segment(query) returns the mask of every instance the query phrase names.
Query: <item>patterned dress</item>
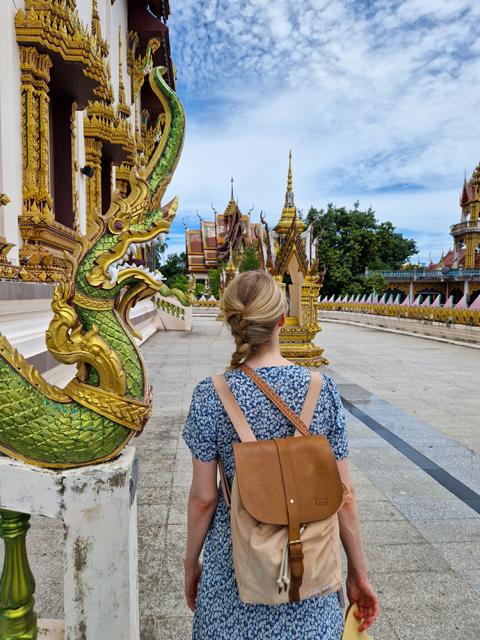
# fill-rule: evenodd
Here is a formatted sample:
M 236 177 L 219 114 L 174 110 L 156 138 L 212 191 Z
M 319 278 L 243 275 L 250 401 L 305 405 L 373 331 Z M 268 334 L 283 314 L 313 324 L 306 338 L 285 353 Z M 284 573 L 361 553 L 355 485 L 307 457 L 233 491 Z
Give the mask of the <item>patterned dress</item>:
M 193 625 L 193 640 L 340 640 L 343 627 L 343 613 L 337 594 L 315 597 L 297 603 L 278 605 L 262 605 L 244 604 L 239 599 L 233 567 L 229 510 L 220 491 L 219 502 L 205 541 L 202 573 Z M 215 391 L 210 377 L 199 383 L 195 389 L 183 433 L 184 440 L 196 459 L 206 462 L 220 458 L 223 462 L 228 480 L 232 482 L 234 474 L 233 443 L 238 441 L 238 437 Z M 241 370 L 227 372 L 227 381 L 258 440 L 293 435 L 294 428 L 286 418 Z M 335 382 L 324 375 L 324 383 L 311 423 L 311 433 L 322 434 L 328 438 L 337 460 L 348 457 L 348 445 L 343 410 Z M 310 374 L 305 367 L 293 365 L 261 367 L 257 371 L 298 415 L 301 410 L 308 386 Z

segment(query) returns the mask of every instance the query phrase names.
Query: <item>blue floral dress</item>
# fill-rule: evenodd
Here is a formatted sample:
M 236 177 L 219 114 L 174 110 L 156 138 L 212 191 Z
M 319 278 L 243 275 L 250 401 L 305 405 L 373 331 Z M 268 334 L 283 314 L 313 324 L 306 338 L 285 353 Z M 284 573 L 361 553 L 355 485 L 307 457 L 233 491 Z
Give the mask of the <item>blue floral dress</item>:
M 246 604 L 239 600 L 233 567 L 229 510 L 220 491 L 219 502 L 205 541 L 202 573 L 193 625 L 193 640 L 340 640 L 343 628 L 343 613 L 337 594 L 315 597 L 296 603 L 273 606 Z M 206 378 L 195 387 L 183 434 L 184 440 L 196 459 L 206 462 L 221 458 L 230 484 L 234 475 L 233 443 L 238 441 L 238 437 L 215 391 L 211 378 Z M 293 435 L 294 428 L 286 418 L 241 370 L 226 373 L 226 379 L 258 440 Z M 311 433 L 322 434 L 328 438 L 338 461 L 348 456 L 348 445 L 343 410 L 335 382 L 324 375 L 324 383 L 311 423 Z M 301 411 L 308 386 L 310 375 L 308 369 L 294 364 L 260 368 L 256 370 L 298 415 Z

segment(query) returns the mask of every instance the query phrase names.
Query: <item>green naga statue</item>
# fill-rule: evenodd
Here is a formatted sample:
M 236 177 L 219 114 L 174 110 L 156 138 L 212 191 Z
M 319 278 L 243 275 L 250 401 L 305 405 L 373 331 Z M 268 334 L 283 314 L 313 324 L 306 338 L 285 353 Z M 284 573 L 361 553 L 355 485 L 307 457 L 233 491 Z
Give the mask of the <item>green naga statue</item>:
M 162 208 L 161 200 L 176 167 L 183 145 L 185 117 L 181 103 L 162 78 L 162 68 L 150 71 L 150 85 L 164 107 L 165 123 L 161 137 L 146 167 L 131 172 L 130 193 L 125 197 L 115 194 L 106 216 L 98 216 L 88 238 L 79 237 L 77 250 L 71 261 L 71 277 L 57 286 L 51 303 L 54 315 L 46 335 L 46 343 L 51 354 L 61 363 L 77 364 L 77 374 L 64 389 L 48 384 L 34 368 L 0 335 L 0 452 L 37 466 L 65 469 L 106 461 L 118 455 L 133 436 L 142 430 L 151 413 L 151 393 L 141 355 L 133 339 L 136 334 L 128 319 L 129 311 L 136 302 L 158 292 L 161 296 L 175 295 L 183 305 L 190 305 L 194 296 L 162 285 L 161 275 L 136 264 L 133 257 L 138 247 L 168 230 L 177 210 L 177 197 Z

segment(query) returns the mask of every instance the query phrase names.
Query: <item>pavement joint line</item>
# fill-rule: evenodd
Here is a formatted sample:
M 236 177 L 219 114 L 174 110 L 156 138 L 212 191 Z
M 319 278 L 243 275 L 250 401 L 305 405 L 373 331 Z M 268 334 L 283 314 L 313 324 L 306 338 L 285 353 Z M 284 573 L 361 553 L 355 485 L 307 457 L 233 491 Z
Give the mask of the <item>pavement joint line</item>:
M 342 396 L 341 397 L 343 404 L 347 411 L 375 433 L 386 441 L 398 451 L 406 457 L 433 479 L 463 502 L 474 511 L 480 515 L 480 495 L 445 470 L 427 457 L 354 404 Z

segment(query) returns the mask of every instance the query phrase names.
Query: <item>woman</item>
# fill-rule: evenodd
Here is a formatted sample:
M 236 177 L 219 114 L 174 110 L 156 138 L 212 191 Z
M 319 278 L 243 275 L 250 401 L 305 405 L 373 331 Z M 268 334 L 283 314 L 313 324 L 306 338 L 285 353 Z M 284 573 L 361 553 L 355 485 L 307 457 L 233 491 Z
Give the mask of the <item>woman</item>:
M 184 560 L 185 576 L 185 594 L 188 606 L 194 611 L 193 640 L 279 640 L 340 640 L 343 627 L 343 615 L 340 592 L 317 597 L 294 603 L 274 606 L 245 604 L 239 600 L 233 567 L 230 524 L 228 507 L 217 487 L 217 461 L 222 460 L 228 481 L 232 482 L 235 471 L 232 444 L 238 441 L 238 437 L 214 389 L 211 377 L 197 384 L 182 436 L 192 453 L 193 475 L 188 504 L 188 535 Z M 300 414 L 310 379 L 309 369 L 293 364 L 281 356 L 279 334 L 285 320 L 285 296 L 273 278 L 264 272 L 254 271 L 238 275 L 227 288 L 222 299 L 223 314 L 235 340 L 236 349 L 232 356 L 230 370 L 226 375 L 228 384 L 258 439 L 292 436 L 295 428 L 288 420 L 238 367 L 243 362 L 256 370 L 296 413 Z M 362 630 L 368 628 L 378 616 L 378 599 L 368 580 L 362 546 L 353 486 L 349 471 L 347 438 L 344 415 L 336 386 L 332 379 L 325 376 L 310 428 L 312 433 L 326 435 L 335 455 L 342 480 L 349 491 L 349 497 L 338 513 L 341 538 L 348 560 L 347 593 L 350 602 L 358 604 Z M 204 547 L 203 567 L 199 560 Z

